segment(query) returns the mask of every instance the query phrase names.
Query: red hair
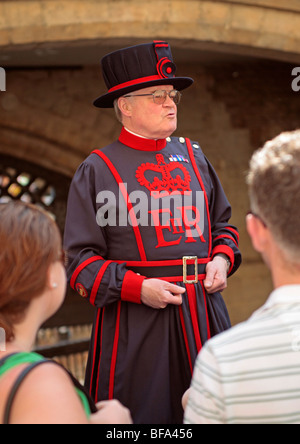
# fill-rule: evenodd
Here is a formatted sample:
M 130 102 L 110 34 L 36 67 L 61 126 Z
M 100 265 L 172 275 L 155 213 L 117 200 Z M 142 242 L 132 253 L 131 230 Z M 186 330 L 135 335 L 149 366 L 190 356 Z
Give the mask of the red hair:
M 5 330 L 7 342 L 14 338 L 14 326 L 22 321 L 26 314 L 26 310 L 33 299 L 41 295 L 47 286 L 47 273 L 50 265 L 60 259 L 61 249 L 61 235 L 55 222 L 45 211 L 35 206 L 18 201 L 0 205 L 0 281 L 0 327 Z

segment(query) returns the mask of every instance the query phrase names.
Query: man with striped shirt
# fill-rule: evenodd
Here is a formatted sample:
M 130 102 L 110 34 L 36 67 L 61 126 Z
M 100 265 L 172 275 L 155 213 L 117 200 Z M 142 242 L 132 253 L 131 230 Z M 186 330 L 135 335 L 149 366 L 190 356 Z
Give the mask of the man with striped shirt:
M 247 227 L 255 249 L 261 254 L 271 271 L 274 285 L 274 290 L 265 305 L 260 309 L 246 322 L 239 325 L 209 341 L 200 354 L 197 360 L 185 415 L 185 423 L 221 424 L 226 423 L 300 423 L 300 223 L 300 131 L 284 133 L 266 145 L 252 157 L 248 178 L 251 212 L 247 217 Z

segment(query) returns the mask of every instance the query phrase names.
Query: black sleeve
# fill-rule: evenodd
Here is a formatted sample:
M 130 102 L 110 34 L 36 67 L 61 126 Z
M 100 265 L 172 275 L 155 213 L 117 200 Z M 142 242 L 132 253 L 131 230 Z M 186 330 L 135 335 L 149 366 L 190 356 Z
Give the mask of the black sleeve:
M 239 247 L 239 235 L 238 228 L 229 223 L 232 215 L 232 210 L 219 179 L 214 169 L 208 160 L 206 159 L 207 164 L 212 187 L 212 190 L 210 202 L 210 212 L 213 247 L 212 255 L 214 256 L 219 253 L 226 254 L 229 258 L 231 263 L 231 267 L 229 271 L 229 275 L 232 275 L 240 266 L 242 259 Z
M 107 259 L 107 246 L 105 229 L 99 226 L 96 220 L 97 210 L 96 206 L 95 167 L 85 162 L 77 170 L 72 182 L 69 193 L 64 240 L 64 246 L 67 252 L 68 258 L 67 274 L 71 287 L 77 291 L 81 296 L 89 300 L 91 304 L 99 308 L 121 300 L 136 303 L 140 303 L 141 288 L 144 278 L 128 270 L 125 265 Z

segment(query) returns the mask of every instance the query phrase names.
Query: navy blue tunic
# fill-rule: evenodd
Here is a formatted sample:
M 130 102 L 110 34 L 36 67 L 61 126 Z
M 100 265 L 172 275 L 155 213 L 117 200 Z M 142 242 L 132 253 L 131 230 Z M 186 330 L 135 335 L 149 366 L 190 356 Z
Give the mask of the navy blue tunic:
M 190 384 L 193 367 L 198 353 L 209 338 L 229 328 L 230 320 L 221 293 L 208 295 L 203 286 L 206 265 L 218 253 L 226 254 L 231 262 L 229 276 L 240 267 L 241 257 L 238 247 L 238 229 L 230 224 L 231 208 L 215 172 L 198 145 L 186 139 L 148 140 L 132 135 L 123 128 L 119 140 L 101 150 L 94 151 L 77 170 L 70 188 L 64 242 L 69 257 L 68 276 L 71 286 L 95 307 L 95 318 L 86 377 L 86 385 L 95 401 L 117 398 L 130 409 L 136 424 L 178 424 L 182 422 L 181 397 Z M 167 280 L 186 288 L 181 307 L 171 305 L 161 310 L 155 310 L 141 303 L 141 289 L 144 279 L 153 277 Z M 183 283 L 183 256 L 193 257 L 186 268 L 189 282 L 195 280 L 195 263 L 199 274 L 199 283 Z

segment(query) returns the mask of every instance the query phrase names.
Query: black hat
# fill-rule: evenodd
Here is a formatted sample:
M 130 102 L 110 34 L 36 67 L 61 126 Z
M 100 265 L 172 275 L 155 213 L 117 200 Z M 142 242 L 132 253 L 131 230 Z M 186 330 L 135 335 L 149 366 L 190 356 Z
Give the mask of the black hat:
M 164 85 L 173 85 L 176 89 L 180 91 L 192 85 L 194 81 L 190 78 L 186 77 L 175 77 L 176 65 L 174 64 L 170 47 L 168 43 L 163 41 L 154 41 L 154 43 L 139 45 L 119 50 L 109 54 L 104 57 L 101 62 L 103 76 L 109 92 L 95 100 L 94 105 L 100 108 L 112 108 L 115 99 L 132 92 L 138 90 L 151 86 Z

